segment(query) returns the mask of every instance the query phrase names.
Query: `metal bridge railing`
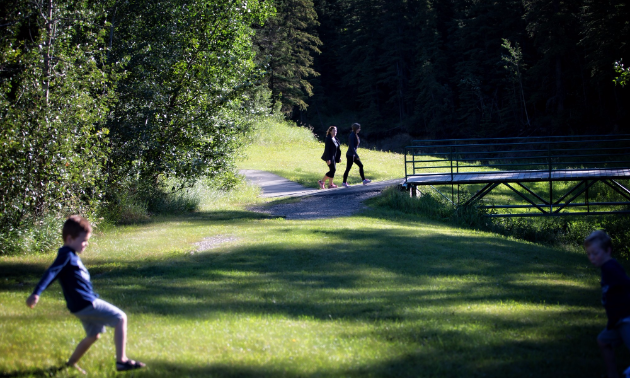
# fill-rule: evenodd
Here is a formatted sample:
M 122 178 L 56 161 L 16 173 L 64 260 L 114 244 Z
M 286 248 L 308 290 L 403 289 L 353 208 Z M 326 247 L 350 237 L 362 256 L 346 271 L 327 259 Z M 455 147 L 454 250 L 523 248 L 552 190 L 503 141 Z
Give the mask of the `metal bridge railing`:
M 421 175 L 439 175 L 450 174 L 451 178 L 460 173 L 502 173 L 531 172 L 546 172 L 567 171 L 617 169 L 628 169 L 630 165 L 630 135 L 618 135 L 612 136 L 591 135 L 583 136 L 533 137 L 456 139 L 440 140 L 426 140 L 414 141 L 414 145 L 405 148 L 405 177 Z
M 630 178 L 630 135 L 590 135 L 582 136 L 488 138 L 433 140 L 414 141 L 414 145 L 405 148 L 405 182 L 401 187 L 410 191 L 411 196 L 416 196 L 418 186 L 429 186 L 456 206 L 460 205 L 460 185 L 475 184 L 486 184 L 462 205 L 470 205 L 478 202 L 498 187 L 503 185 L 524 201 L 525 205 L 509 204 L 478 207 L 496 209 L 536 209 L 537 213 L 493 214 L 488 216 L 534 216 L 577 215 L 585 212 L 566 212 L 568 208 L 584 207 L 588 214 L 630 213 L 630 190 L 616 180 Z M 589 190 L 596 182 L 604 183 L 622 197 L 622 201 L 590 201 Z M 576 185 L 560 193 L 560 199 L 554 198 L 553 181 L 577 181 Z M 547 194 L 539 194 L 525 185 L 528 182 L 548 182 Z M 608 211 L 591 211 L 591 206 L 625 206 L 626 210 Z M 450 185 L 450 199 L 433 185 Z M 582 203 L 574 202 L 581 196 L 585 197 Z M 455 200 L 455 185 L 457 189 L 457 200 Z

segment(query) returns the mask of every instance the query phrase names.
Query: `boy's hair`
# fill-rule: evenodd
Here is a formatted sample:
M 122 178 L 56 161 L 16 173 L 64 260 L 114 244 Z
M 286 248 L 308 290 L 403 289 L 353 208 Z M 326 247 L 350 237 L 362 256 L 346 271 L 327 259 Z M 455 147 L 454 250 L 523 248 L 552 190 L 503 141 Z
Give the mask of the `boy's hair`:
M 612 249 L 612 242 L 610 237 L 605 231 L 601 230 L 596 230 L 586 237 L 583 244 L 585 248 L 586 248 L 593 244 L 597 244 L 601 248 L 605 250 Z
M 84 218 L 79 215 L 70 215 L 65 222 L 62 229 L 62 237 L 65 243 L 67 237 L 70 236 L 73 238 L 77 238 L 82 232 L 88 234 L 92 232 L 92 228 L 88 220 Z
M 354 123 L 351 125 L 352 131 L 356 133 L 357 130 L 361 129 L 361 125 L 358 123 Z

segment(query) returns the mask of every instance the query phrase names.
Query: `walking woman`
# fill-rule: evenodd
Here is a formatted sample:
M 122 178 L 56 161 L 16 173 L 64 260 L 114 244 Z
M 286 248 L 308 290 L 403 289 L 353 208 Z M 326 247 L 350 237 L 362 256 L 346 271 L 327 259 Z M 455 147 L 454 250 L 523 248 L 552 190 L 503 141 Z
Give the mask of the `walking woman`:
M 327 178 L 329 182 L 328 188 L 337 188 L 333 181 L 336 169 L 336 163 L 340 162 L 341 157 L 340 143 L 336 137 L 337 131 L 337 126 L 330 126 L 328 129 L 326 134 L 325 149 L 324 153 L 321 158 L 325 161 L 329 168 L 329 171 L 325 175 L 322 180 L 317 180 L 321 189 L 324 189 Z
M 358 135 L 361 129 L 361 125 L 355 122 L 352 126 L 352 131 L 349 137 L 349 147 L 346 154 L 347 162 L 346 169 L 344 173 L 342 186 L 346 187 L 350 187 L 347 183 L 348 174 L 353 165 L 356 164 L 359 168 L 359 172 L 361 177 L 363 181 L 363 185 L 366 185 L 372 181 L 365 178 L 363 165 L 361 161 L 357 152 L 360 142 L 359 136 Z

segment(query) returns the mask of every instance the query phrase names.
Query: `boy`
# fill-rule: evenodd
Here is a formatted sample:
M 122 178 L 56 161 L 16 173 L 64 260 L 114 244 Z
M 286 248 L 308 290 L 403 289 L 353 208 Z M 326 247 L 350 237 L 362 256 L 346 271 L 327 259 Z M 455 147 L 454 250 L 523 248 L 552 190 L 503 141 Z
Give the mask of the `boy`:
M 630 348 L 630 279 L 626 274 L 622 266 L 611 256 L 612 252 L 611 238 L 603 231 L 595 231 L 584 240 L 584 247 L 591 263 L 595 266 L 601 268 L 602 303 L 605 309 L 608 319 L 607 327 L 598 335 L 597 340 L 600 349 L 606 366 L 608 378 L 614 378 L 619 377 L 615 361 L 613 347 L 623 343 Z M 630 366 L 624 373 L 624 377 L 630 377 Z
M 141 368 L 146 364 L 128 359 L 125 352 L 127 320 L 126 314 L 116 307 L 102 300 L 98 299 L 98 295 L 93 292 L 89 274 L 78 255 L 84 251 L 88 244 L 92 229 L 88 221 L 81 216 L 73 215 L 68 218 L 62 227 L 62 237 L 65 243 L 58 251 L 58 255 L 53 263 L 46 271 L 33 292 L 28 298 L 26 302 L 30 308 L 34 308 L 38 301 L 40 295 L 57 277 L 61 285 L 67 306 L 71 313 L 80 319 L 87 335 L 77 346 L 66 365 L 75 368 L 85 375 L 84 370 L 77 365 L 78 361 L 99 338 L 101 333 L 105 332 L 105 326 L 115 327 L 116 367 L 117 371 L 123 371 Z

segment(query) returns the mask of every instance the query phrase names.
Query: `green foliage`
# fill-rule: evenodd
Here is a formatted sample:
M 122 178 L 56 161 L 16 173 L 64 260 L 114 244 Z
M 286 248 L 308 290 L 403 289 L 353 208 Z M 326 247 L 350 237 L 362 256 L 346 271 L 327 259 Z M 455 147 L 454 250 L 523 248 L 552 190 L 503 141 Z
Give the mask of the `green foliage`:
M 10 231 L 0 231 L 0 245 L 2 248 L 0 251 L 0 256 L 28 255 L 54 252 L 61 244 L 61 229 L 64 219 L 50 213 L 39 218 L 35 221 L 31 223 L 23 224 L 19 228 L 15 228 Z
M 403 192 L 396 188 L 389 188 L 383 192 L 381 196 L 374 198 L 370 203 L 376 206 L 411 214 L 426 216 L 430 219 L 444 222 L 448 222 L 456 225 L 478 229 L 484 229 L 489 223 L 482 210 L 472 207 L 455 207 L 447 199 L 436 193 L 431 191 L 420 193 L 419 197 L 414 198 L 410 197 L 408 192 Z
M 115 4 L 112 18 L 111 61 L 126 61 L 127 76 L 117 84 L 120 99 L 109 120 L 112 144 L 110 185 L 116 188 L 119 178 L 131 174 L 151 185 L 161 176 L 179 178 L 184 185 L 192 185 L 199 177 L 218 175 L 228 170 L 249 126 L 244 117 L 251 112 L 242 105 L 250 99 L 245 92 L 253 87 L 262 74 L 255 67 L 251 39 L 252 35 L 251 24 L 262 22 L 270 10 L 265 1 L 151 1 L 138 0 Z M 142 17 L 136 16 L 137 9 L 143 9 Z
M 615 72 L 620 76 L 617 76 L 614 80 L 615 84 L 617 84 L 623 87 L 624 86 L 629 82 L 630 82 L 630 68 L 625 68 L 622 62 L 623 61 L 619 61 L 614 63 Z
M 12 244 L 10 235 L 21 235 L 38 226 L 43 218 L 79 213 L 89 216 L 99 212 L 119 222 L 142 221 L 149 213 L 187 211 L 198 206 L 198 200 L 177 194 L 203 177 L 228 176 L 256 115 L 266 111 L 259 86 L 262 72 L 255 67 L 251 24 L 260 24 L 272 11 L 267 1 L 148 1 L 144 0 L 93 2 L 74 0 L 52 0 L 46 3 L 11 0 L 1 4 L 0 41 L 0 215 L 1 244 L 27 245 L 18 241 Z M 168 191 L 161 187 L 162 180 L 177 179 L 179 187 Z
M 305 111 L 307 107 L 306 98 L 313 95 L 312 86 L 307 79 L 320 75 L 312 68 L 313 62 L 313 54 L 318 54 L 321 43 L 314 28 L 319 25 L 312 0 L 274 0 L 276 14 L 266 20 L 264 24 L 256 30 L 254 40 L 257 50 L 259 64 L 264 67 L 266 73 L 264 81 L 271 91 L 272 107 L 277 103 L 281 103 L 281 111 L 285 113 L 291 113 L 295 107 Z
M 109 107 L 116 98 L 111 82 L 117 78 L 108 66 L 104 65 L 104 10 L 97 4 L 69 0 L 46 3 L 17 1 L 5 3 L 6 17 L 0 30 L 0 58 L 2 70 L 0 77 L 0 231 L 4 235 L 26 232 L 21 226 L 30 227 L 57 213 L 77 212 L 88 214 L 100 201 L 103 189 L 103 169 L 107 156 L 108 129 L 102 126 Z

